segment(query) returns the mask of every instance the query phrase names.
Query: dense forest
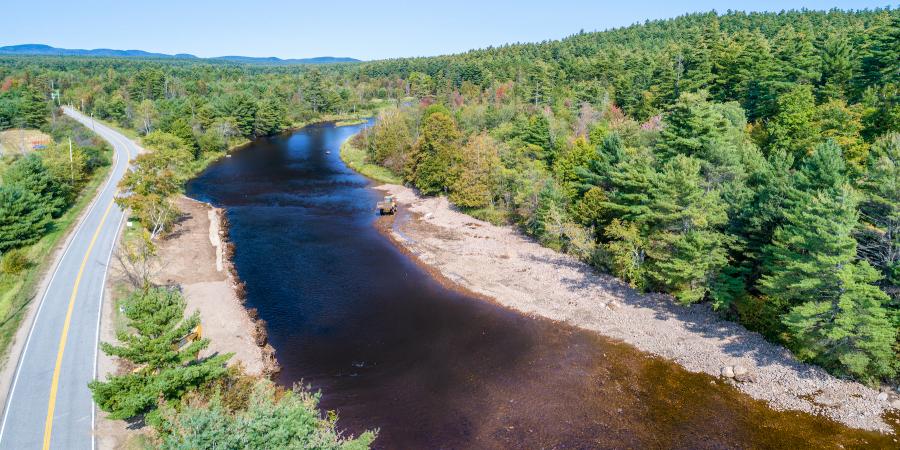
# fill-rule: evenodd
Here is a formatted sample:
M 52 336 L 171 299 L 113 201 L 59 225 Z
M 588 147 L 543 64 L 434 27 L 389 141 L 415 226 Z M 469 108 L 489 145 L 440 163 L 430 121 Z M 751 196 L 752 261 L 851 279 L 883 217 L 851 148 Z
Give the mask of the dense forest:
M 475 50 L 463 54 L 311 67 L 268 67 L 221 63 L 69 58 L 0 58 L 0 128 L 34 126 L 34 106 L 68 102 L 99 118 L 140 133 L 158 153 L 137 160 L 138 172 L 152 177 L 131 176 L 124 188 L 145 195 L 147 202 L 129 205 L 149 228 L 165 228 L 165 197 L 178 190 L 181 179 L 237 143 L 311 121 L 379 111 L 377 124 L 354 140 L 371 162 L 388 168 L 426 195 L 447 195 L 456 206 L 479 218 L 516 225 L 548 246 L 569 253 L 644 290 L 667 292 L 684 305 L 706 301 L 727 317 L 787 346 L 801 359 L 822 365 L 836 374 L 872 383 L 897 379 L 900 314 L 900 38 L 900 10 L 696 14 L 600 32 L 582 32 L 562 40 Z
M 799 358 L 820 364 L 834 373 L 870 382 L 897 378 L 900 316 L 900 239 L 900 12 L 890 11 L 697 14 L 598 33 L 581 33 L 560 41 L 490 48 L 459 55 L 373 62 L 359 67 L 359 79 L 388 79 L 418 101 L 384 112 L 374 129 L 356 138 L 355 146 L 366 149 L 370 160 L 389 168 L 427 195 L 444 194 L 470 214 L 496 222 L 513 222 L 546 245 L 570 253 L 620 277 L 639 289 L 668 292 L 680 303 L 708 302 L 723 314 L 791 348 Z

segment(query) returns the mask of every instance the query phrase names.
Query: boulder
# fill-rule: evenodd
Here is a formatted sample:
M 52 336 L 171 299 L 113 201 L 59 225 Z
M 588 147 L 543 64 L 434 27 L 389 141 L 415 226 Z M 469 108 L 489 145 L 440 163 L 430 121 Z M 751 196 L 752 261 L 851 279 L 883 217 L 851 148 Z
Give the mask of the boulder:
M 735 374 L 732 366 L 726 366 L 721 369 L 720 373 L 722 377 L 729 378 L 734 378 Z
M 883 401 L 887 401 L 888 397 L 888 395 L 886 392 L 882 392 L 877 395 L 877 400 L 883 402 Z
M 891 402 L 891 406 L 892 408 L 900 410 L 900 399 L 895 399 Z
M 737 365 L 733 367 L 733 372 L 735 376 L 736 377 L 748 374 L 748 369 L 741 365 Z
M 751 383 L 756 382 L 756 377 L 753 373 L 747 372 L 746 372 L 739 375 L 735 373 L 735 380 L 742 383 Z

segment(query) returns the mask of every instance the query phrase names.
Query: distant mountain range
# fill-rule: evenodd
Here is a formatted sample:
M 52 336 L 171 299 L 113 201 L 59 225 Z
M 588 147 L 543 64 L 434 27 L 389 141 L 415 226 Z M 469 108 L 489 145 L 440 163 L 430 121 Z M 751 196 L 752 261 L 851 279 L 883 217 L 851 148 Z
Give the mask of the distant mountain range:
M 225 56 L 209 58 L 202 58 L 189 54 L 177 54 L 173 55 L 135 50 L 96 49 L 89 50 L 83 49 L 64 49 L 41 44 L 23 44 L 0 47 L 0 55 L 31 55 L 54 56 L 85 56 L 131 58 L 201 60 L 225 61 L 249 64 L 278 65 L 317 64 L 324 64 L 348 62 L 359 62 L 360 60 L 347 57 L 332 57 L 328 56 L 298 59 L 282 59 L 274 57 Z

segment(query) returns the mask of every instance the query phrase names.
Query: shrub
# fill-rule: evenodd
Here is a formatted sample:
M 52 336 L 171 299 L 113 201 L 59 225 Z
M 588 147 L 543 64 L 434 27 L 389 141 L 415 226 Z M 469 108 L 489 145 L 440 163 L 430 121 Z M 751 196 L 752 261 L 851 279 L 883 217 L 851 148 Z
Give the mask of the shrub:
M 20 273 L 28 266 L 29 262 L 28 258 L 23 249 L 14 249 L 7 252 L 3 256 L 1 261 L 0 259 L 0 272 L 5 274 L 14 275 Z

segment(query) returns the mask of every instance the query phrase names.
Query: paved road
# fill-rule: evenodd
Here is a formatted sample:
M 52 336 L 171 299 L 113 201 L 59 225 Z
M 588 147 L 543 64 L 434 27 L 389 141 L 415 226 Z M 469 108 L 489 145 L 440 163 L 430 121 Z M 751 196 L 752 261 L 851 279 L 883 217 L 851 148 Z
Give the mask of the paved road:
M 126 172 L 129 160 L 137 154 L 138 148 L 131 140 L 67 107 L 65 113 L 86 125 L 112 144 L 116 154 L 109 181 L 102 187 L 62 254 L 40 303 L 17 366 L 5 407 L 0 432 L 0 449 L 90 449 L 94 448 L 93 425 L 95 412 L 87 383 L 95 378 L 100 314 L 107 267 L 124 215 L 113 201 L 118 181 Z

